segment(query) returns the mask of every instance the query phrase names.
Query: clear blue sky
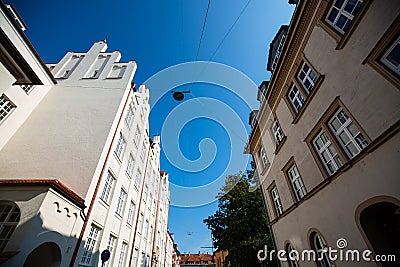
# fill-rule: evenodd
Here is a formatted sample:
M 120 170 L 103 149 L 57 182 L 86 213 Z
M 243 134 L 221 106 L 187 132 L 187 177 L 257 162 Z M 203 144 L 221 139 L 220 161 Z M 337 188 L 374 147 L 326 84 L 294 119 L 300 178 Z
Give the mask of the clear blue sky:
M 207 0 L 164 0 L 146 1 L 130 0 L 118 1 L 92 0 L 88 1 L 10 0 L 15 6 L 29 28 L 25 32 L 45 62 L 50 63 L 58 62 L 67 51 L 86 52 L 93 42 L 107 38 L 109 51 L 118 50 L 122 52 L 122 61 L 136 60 L 139 66 L 134 80 L 139 85 L 157 73 L 173 65 L 195 60 L 207 4 Z M 170 180 L 173 185 L 189 187 L 197 187 L 206 185 L 229 172 L 237 172 L 240 168 L 227 168 L 233 163 L 232 156 L 245 157 L 240 154 L 246 142 L 243 132 L 230 116 L 220 110 L 224 103 L 231 108 L 241 121 L 247 124 L 248 114 L 251 108 L 256 108 L 253 103 L 247 103 L 246 97 L 255 98 L 256 93 L 254 88 L 242 88 L 239 96 L 220 86 L 206 83 L 195 83 L 190 88 L 192 93 L 188 94 L 182 106 L 172 99 L 166 87 L 149 88 L 152 95 L 161 95 L 152 110 L 150 121 L 151 134 L 159 133 L 164 137 L 162 147 L 167 142 L 177 142 L 181 152 L 189 162 L 204 157 L 210 161 L 207 168 L 195 171 L 185 170 L 195 165 L 182 160 L 183 168 L 171 162 L 177 155 L 173 150 L 167 158 L 164 148 L 161 160 L 161 168 L 170 173 Z M 269 45 L 281 24 L 289 24 L 294 8 L 287 0 L 252 0 L 228 36 L 217 50 L 227 32 L 247 4 L 248 0 L 212 0 L 198 60 L 219 62 L 234 68 L 248 76 L 251 81 L 257 85 L 269 78 L 270 73 L 265 70 Z M 193 206 L 189 200 L 195 196 L 190 192 L 181 194 L 172 189 L 169 227 L 181 252 L 211 252 L 206 247 L 211 246 L 210 232 L 203 223 L 203 219 L 214 213 L 217 207 L 216 201 L 197 207 L 180 207 L 183 201 L 188 200 L 188 206 Z M 174 140 L 174 133 L 164 133 L 163 123 L 174 110 L 189 117 L 192 111 L 208 113 L 193 118 L 172 116 L 172 123 L 182 124 L 182 130 Z M 187 90 L 189 86 L 182 86 L 174 89 Z M 245 131 L 250 131 L 246 125 Z M 212 99 L 220 101 L 214 103 Z

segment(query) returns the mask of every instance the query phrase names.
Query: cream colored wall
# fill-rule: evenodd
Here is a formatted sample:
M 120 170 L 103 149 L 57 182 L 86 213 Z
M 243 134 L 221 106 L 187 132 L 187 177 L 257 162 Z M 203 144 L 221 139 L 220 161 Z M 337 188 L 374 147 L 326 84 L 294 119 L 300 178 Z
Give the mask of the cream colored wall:
M 6 247 L 6 251 L 19 251 L 19 253 L 1 265 L 6 267 L 17 266 L 22 266 L 29 254 L 37 247 L 46 242 L 53 242 L 58 245 L 62 254 L 62 259 L 61 266 L 68 266 L 72 255 L 72 250 L 76 243 L 83 221 L 80 208 L 71 202 L 54 190 L 46 187 L 18 186 L 2 186 L 0 189 L 0 199 L 16 202 L 21 212 L 21 218 L 19 223 Z
M 400 6 L 389 0 L 373 1 L 343 49 L 336 50 L 337 41 L 322 28 L 315 26 L 304 50 L 304 55 L 318 72 L 325 76 L 321 85 L 297 123 L 293 124 L 293 117 L 285 101 L 281 99 L 276 109 L 276 114 L 287 140 L 277 155 L 272 155 L 275 146 L 271 146 L 270 124 L 267 119 L 271 116 L 266 105 L 262 106 L 259 123 L 262 130 L 262 143 L 266 146 L 268 156 L 272 163 L 267 173 L 262 175 L 264 191 L 275 180 L 284 210 L 290 207 L 294 202 L 289 190 L 289 185 L 282 171 L 283 167 L 293 156 L 308 192 L 325 179 L 304 140 L 338 95 L 343 103 L 372 140 L 376 138 L 397 122 L 400 115 L 400 91 L 391 83 L 368 64 L 364 65 L 362 63 L 373 49 L 400 11 Z M 336 240 L 340 237 L 346 238 L 352 248 L 366 248 L 366 244 L 362 238 L 355 221 L 355 209 L 362 202 L 372 197 L 382 195 L 400 198 L 400 183 L 398 179 L 399 168 L 396 159 L 398 159 L 399 135 L 397 135 L 357 163 L 310 199 L 306 200 L 284 217 L 279 219 L 273 226 L 278 248 L 283 249 L 285 240 L 290 240 L 296 249 L 308 249 L 307 232 L 314 227 L 321 231 L 330 246 L 336 249 Z M 268 193 L 266 195 L 270 217 L 274 220 L 273 206 Z M 301 264 L 301 266 L 314 266 L 313 262 Z M 258 163 L 258 173 L 263 172 Z M 364 261 L 357 266 L 367 266 Z M 356 266 L 354 262 L 345 266 Z M 340 266 L 347 264 L 341 262 Z M 261 144 L 260 140 L 255 141 Z

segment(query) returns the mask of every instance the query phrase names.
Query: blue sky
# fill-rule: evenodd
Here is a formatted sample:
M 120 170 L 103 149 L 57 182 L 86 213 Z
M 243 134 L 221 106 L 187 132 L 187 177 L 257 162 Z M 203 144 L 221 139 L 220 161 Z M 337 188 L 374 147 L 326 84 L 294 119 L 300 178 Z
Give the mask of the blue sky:
M 203 219 L 214 213 L 217 207 L 217 202 L 204 201 L 197 207 L 196 197 L 205 199 L 204 192 L 192 191 L 186 188 L 204 188 L 208 184 L 217 181 L 213 186 L 217 192 L 220 184 L 219 178 L 230 172 L 238 172 L 243 167 L 234 160 L 242 162 L 248 158 L 241 154 L 246 140 L 248 113 L 253 108 L 257 108 L 255 102 L 256 90 L 254 86 L 244 87 L 239 81 L 236 89 L 232 82 L 235 78 L 228 74 L 218 77 L 223 84 L 231 82 L 229 88 L 216 84 L 208 83 L 207 71 L 203 82 L 197 82 L 190 85 L 181 85 L 173 90 L 186 90 L 190 89 L 191 93 L 186 95 L 185 101 L 177 102 L 172 99 L 169 88 L 152 82 L 151 77 L 171 66 L 195 60 L 207 4 L 207 0 L 103 1 L 60 1 L 40 0 L 34 1 L 16 0 L 12 2 L 28 26 L 27 35 L 45 62 L 50 63 L 58 62 L 67 51 L 87 51 L 94 42 L 107 38 L 109 51 L 118 50 L 122 52 L 122 61 L 137 60 L 138 68 L 134 81 L 138 84 L 146 82 L 151 92 L 152 111 L 150 117 L 150 134 L 162 134 L 163 153 L 161 159 L 161 168 L 170 173 L 170 181 L 177 189 L 172 189 L 169 228 L 175 235 L 175 240 L 181 252 L 212 252 L 207 247 L 211 246 L 210 232 L 203 223 Z M 229 0 L 218 0 L 211 3 L 198 60 L 222 63 L 239 71 L 256 85 L 269 78 L 270 73 L 265 70 L 269 45 L 281 24 L 289 24 L 294 8 L 287 0 L 278 1 L 254 0 L 247 1 Z M 202 66 L 192 64 L 184 67 L 190 72 L 189 80 L 197 79 L 201 74 Z M 239 15 L 246 8 L 238 21 L 227 37 L 223 39 Z M 168 76 L 175 81 L 182 73 L 178 70 Z M 175 123 L 180 130 L 177 137 L 173 131 Z M 214 193 L 207 189 L 210 198 L 214 199 Z M 171 148 L 164 143 L 178 145 Z M 213 70 L 213 66 L 206 66 L 207 70 Z M 195 164 L 205 165 L 203 169 Z M 188 205 L 183 204 L 187 200 Z

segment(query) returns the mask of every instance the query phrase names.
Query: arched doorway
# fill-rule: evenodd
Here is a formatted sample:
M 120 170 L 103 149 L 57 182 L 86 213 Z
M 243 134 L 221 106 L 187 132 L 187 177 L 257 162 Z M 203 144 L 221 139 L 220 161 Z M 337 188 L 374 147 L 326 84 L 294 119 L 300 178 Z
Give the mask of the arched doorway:
M 61 253 L 60 249 L 58 245 L 52 242 L 47 242 L 42 244 L 33 250 L 28 256 L 24 264 L 24 267 L 33 267 L 42 266 L 55 267 L 59 267 L 61 263 Z
M 384 201 L 373 204 L 364 209 L 360 214 L 360 224 L 364 232 L 376 255 L 396 255 L 396 259 L 400 259 L 400 244 L 398 238 L 400 235 L 400 206 L 393 203 Z M 382 266 L 395 266 L 394 262 L 380 262 Z

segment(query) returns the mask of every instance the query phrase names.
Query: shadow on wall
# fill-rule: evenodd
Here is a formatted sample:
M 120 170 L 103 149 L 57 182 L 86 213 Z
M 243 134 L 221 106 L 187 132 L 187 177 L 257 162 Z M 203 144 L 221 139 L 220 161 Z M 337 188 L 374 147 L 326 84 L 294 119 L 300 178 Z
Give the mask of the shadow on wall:
M 37 267 L 41 266 L 48 267 L 66 267 L 70 265 L 71 258 L 77 242 L 77 236 L 65 236 L 57 232 L 52 229 L 48 229 L 43 221 L 43 217 L 40 212 L 35 216 L 28 220 L 22 223 L 18 223 L 15 228 L 11 227 L 5 232 L 6 224 L 10 225 L 9 220 L 14 218 L 3 208 L 3 201 L 0 199 L 0 235 L 5 235 L 6 239 L 0 238 L 0 267 L 14 267 L 18 266 L 25 267 Z M 99 252 L 92 253 L 92 264 L 95 264 L 99 259 Z M 6 201 L 7 205 L 14 202 Z M 11 246 L 7 246 L 7 243 L 12 243 Z M 79 257 L 76 261 L 79 262 Z

